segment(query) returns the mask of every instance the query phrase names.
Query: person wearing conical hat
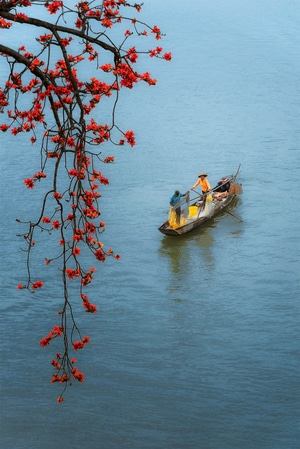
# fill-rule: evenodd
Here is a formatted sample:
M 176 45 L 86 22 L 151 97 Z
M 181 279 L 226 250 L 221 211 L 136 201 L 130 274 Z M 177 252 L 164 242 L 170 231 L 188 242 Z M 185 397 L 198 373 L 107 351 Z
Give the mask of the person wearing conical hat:
M 202 193 L 203 194 L 207 194 L 210 190 L 210 186 L 209 182 L 207 178 L 208 175 L 205 173 L 201 172 L 198 176 L 198 180 L 196 182 L 193 186 L 192 189 L 194 189 L 199 185 L 201 185 Z

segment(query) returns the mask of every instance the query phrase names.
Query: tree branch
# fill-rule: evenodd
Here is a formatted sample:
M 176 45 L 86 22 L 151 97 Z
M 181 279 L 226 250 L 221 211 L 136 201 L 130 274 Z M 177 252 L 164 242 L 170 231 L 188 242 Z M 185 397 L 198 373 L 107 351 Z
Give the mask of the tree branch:
M 53 24 L 42 20 L 28 17 L 26 20 L 20 17 L 18 19 L 18 23 L 30 24 L 39 27 L 45 28 L 53 32 L 57 31 L 76 36 L 88 41 L 99 46 L 108 51 L 114 54 L 115 58 L 120 58 L 119 52 L 117 48 L 87 34 L 82 31 L 67 27 L 62 26 L 57 24 Z M 0 17 L 13 21 L 15 20 L 15 15 L 4 10 L 4 9 L 0 9 Z M 1 8 L 1 3 L 0 7 Z

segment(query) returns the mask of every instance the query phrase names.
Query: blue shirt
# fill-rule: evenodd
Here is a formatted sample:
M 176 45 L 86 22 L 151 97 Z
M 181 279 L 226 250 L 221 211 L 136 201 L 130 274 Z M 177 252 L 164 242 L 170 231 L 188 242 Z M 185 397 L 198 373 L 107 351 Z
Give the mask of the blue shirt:
M 179 193 L 179 195 L 177 196 L 175 196 L 175 192 L 171 197 L 170 200 L 170 204 L 171 202 L 172 206 L 176 206 L 180 201 L 183 195 L 184 194 Z

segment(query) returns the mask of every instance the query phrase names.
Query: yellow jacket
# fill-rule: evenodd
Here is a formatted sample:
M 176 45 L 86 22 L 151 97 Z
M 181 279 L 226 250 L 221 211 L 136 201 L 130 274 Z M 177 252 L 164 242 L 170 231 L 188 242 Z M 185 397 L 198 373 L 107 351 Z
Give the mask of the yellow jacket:
M 194 184 L 193 189 L 199 185 L 201 185 L 202 191 L 203 192 L 207 193 L 210 189 L 210 185 L 207 179 L 208 178 L 202 178 L 204 179 L 199 178 L 197 182 Z

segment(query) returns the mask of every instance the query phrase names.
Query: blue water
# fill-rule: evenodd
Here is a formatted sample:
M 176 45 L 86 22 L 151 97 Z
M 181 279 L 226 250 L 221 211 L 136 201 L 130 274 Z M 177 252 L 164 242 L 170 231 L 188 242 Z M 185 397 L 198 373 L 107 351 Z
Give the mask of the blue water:
M 78 366 L 85 371 L 86 382 L 68 389 L 63 405 L 56 404 L 57 386 L 49 383 L 53 348 L 40 348 L 39 341 L 53 326 L 59 305 L 59 279 L 57 273 L 50 271 L 44 290 L 33 296 L 15 289 L 25 277 L 24 254 L 19 250 L 21 243 L 15 236 L 21 229 L 14 219 L 28 217 L 39 196 L 38 190 L 24 192 L 23 179 L 31 175 L 36 149 L 6 134 L 1 136 L 1 285 L 1 449 L 53 449 L 57 447 L 97 449 L 297 449 L 300 443 L 299 282 L 299 188 L 300 112 L 299 85 L 300 63 L 300 3 L 295 0 L 208 1 L 146 0 L 144 7 L 145 20 L 160 26 L 167 35 L 162 43 L 167 51 L 173 51 L 173 63 L 152 61 L 151 74 L 160 81 L 156 87 L 141 86 L 125 94 L 119 108 L 119 120 L 125 129 L 136 129 L 137 147 L 115 152 L 115 165 L 104 167 L 111 184 L 103 191 L 102 217 L 107 224 L 105 242 L 123 256 L 119 261 L 109 260 L 97 267 L 98 277 L 90 287 L 90 293 L 100 312 L 94 316 L 78 315 L 83 333 L 91 336 L 91 344 L 80 354 Z M 235 172 L 241 162 L 240 178 L 244 192 L 229 211 L 242 217 L 243 222 L 225 212 L 203 228 L 181 238 L 164 237 L 156 228 L 167 218 L 169 198 L 175 188 L 185 191 L 192 186 L 201 170 L 206 170 L 212 185 L 221 177 Z M 41 266 L 38 277 L 48 273 Z M 37 255 L 44 255 L 44 248 L 37 250 Z

